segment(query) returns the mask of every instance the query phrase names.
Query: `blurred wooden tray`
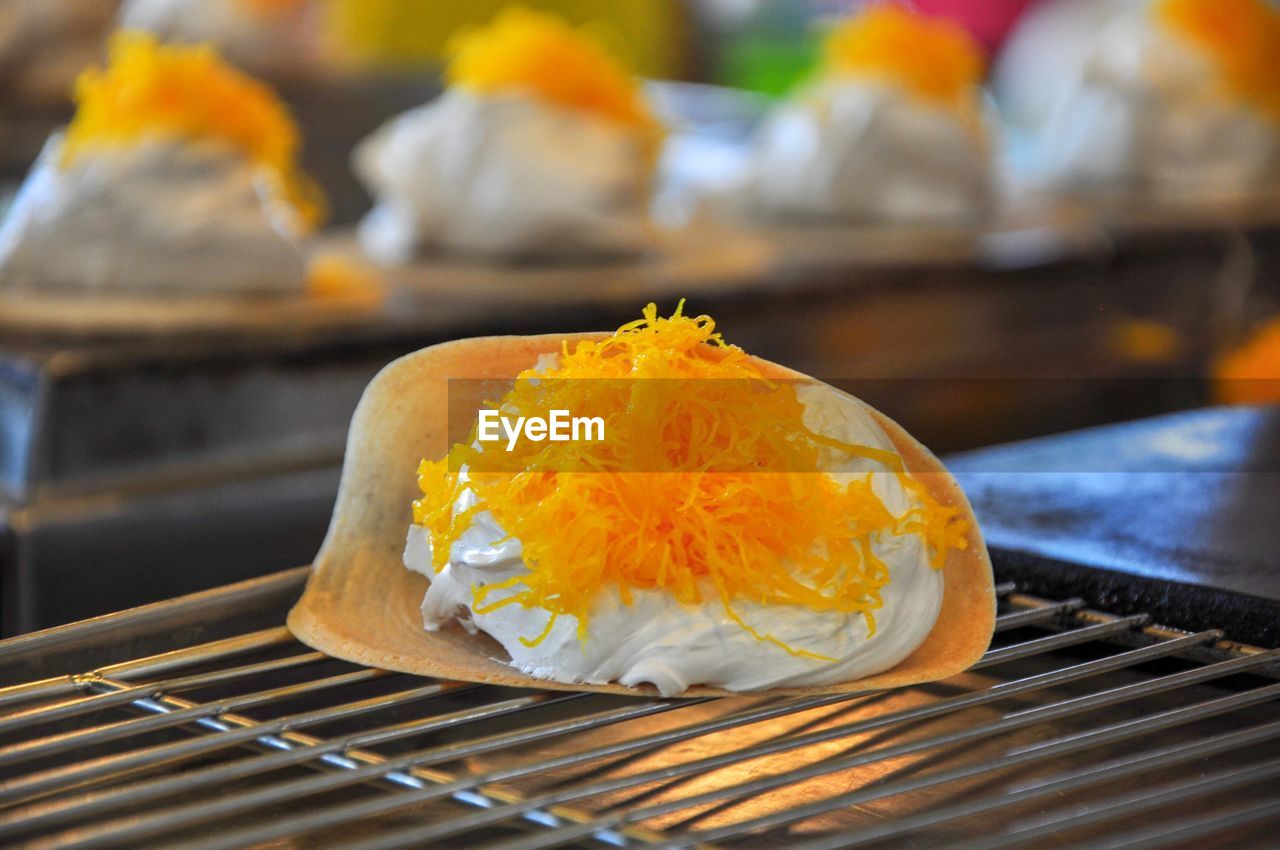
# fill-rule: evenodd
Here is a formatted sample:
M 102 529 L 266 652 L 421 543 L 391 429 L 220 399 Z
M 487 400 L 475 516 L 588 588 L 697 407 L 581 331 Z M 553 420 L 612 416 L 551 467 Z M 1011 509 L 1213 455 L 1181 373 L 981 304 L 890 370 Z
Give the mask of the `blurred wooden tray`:
M 382 305 L 366 296 L 334 296 L 316 297 L 303 294 L 291 297 L 194 297 L 170 298 L 135 296 L 60 295 L 0 293 L 0 329 L 61 335 L 136 334 L 174 334 L 186 332 L 234 331 L 285 325 L 295 328 L 318 328 L 366 322 L 376 319 L 382 313 Z
M 776 280 L 776 253 L 769 243 L 750 234 L 723 228 L 694 227 L 681 230 L 659 230 L 652 251 L 629 259 L 526 263 L 488 261 L 483 258 L 444 254 L 424 255 L 409 263 L 383 267 L 391 290 L 388 308 L 393 311 L 423 309 L 439 303 L 480 304 L 492 307 L 558 306 L 629 306 L 636 312 L 648 300 L 672 301 L 683 296 L 731 296 L 736 293 L 769 288 Z M 353 230 L 334 231 L 324 242 L 322 250 L 366 261 Z

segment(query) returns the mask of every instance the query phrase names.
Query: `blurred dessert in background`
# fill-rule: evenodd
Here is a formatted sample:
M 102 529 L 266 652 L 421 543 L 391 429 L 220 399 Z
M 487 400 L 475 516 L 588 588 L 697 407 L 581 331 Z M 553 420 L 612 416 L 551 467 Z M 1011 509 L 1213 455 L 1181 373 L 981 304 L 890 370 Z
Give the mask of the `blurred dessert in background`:
M 1280 170 L 1280 14 L 1261 0 L 1160 0 L 1137 2 L 1056 3 L 1030 16 L 1013 36 L 999 74 L 1014 117 L 1025 121 L 1031 136 L 1026 165 L 1033 181 L 1065 188 L 1093 188 L 1140 193 L 1156 199 L 1183 202 L 1245 199 L 1276 183 Z M 1045 107 L 1029 110 L 1028 80 L 1050 83 L 1040 94 Z
M 183 44 L 209 43 L 230 62 L 256 74 L 274 77 L 294 75 L 313 65 L 318 56 L 320 41 L 318 4 L 309 0 L 124 0 L 118 19 L 121 29 L 149 31 L 163 42 Z
M 295 162 L 300 144 L 299 134 L 287 111 L 269 88 L 225 64 L 210 47 L 161 46 L 150 34 L 122 31 L 113 38 L 107 68 L 86 70 L 76 85 L 77 111 L 69 126 L 51 136 L 20 190 L 0 230 L 0 291 L 38 293 L 132 293 L 169 296 L 218 293 L 243 295 L 299 293 L 306 287 L 307 263 L 299 243 L 323 216 L 323 197 Z
M 1275 318 L 1263 325 L 1235 348 L 1217 360 L 1213 367 L 1214 395 L 1218 402 L 1228 404 L 1280 404 L 1280 318 Z
M 896 4 L 874 4 L 835 27 L 827 37 L 822 60 L 813 78 L 776 107 L 762 124 L 742 182 L 728 190 L 729 204 L 770 218 L 839 219 L 918 222 L 967 220 L 984 213 L 989 198 L 990 146 L 980 85 L 985 61 L 981 48 L 962 28 L 944 20 L 925 17 Z
M 375 199 L 375 208 L 360 224 L 359 237 L 365 251 L 380 262 L 405 262 L 422 250 L 441 250 L 501 258 L 633 256 L 650 246 L 647 206 L 662 131 L 638 81 L 588 33 L 551 16 L 522 9 L 508 9 L 487 27 L 462 32 L 449 44 L 445 91 L 438 99 L 393 119 L 362 143 L 353 154 L 353 167 Z

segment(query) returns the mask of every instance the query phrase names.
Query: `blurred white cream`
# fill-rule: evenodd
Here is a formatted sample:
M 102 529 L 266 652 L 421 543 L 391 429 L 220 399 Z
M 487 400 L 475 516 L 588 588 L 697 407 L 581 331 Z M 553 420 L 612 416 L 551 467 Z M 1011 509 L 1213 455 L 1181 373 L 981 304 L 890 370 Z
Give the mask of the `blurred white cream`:
M 1250 103 L 1231 94 L 1220 68 L 1208 51 L 1160 23 L 1150 3 L 1133 0 L 1096 0 L 1082 3 L 1054 2 L 1028 16 L 1012 36 L 997 74 L 997 90 L 1015 131 L 1026 134 L 1022 176 L 1031 184 L 1070 188 L 1098 188 L 1142 193 L 1155 199 L 1181 202 L 1243 200 L 1280 179 L 1280 124 Z M 1043 109 L 1028 109 L 1038 85 Z
M 263 174 L 235 151 L 214 142 L 180 142 L 158 138 L 131 145 L 81 153 L 66 167 L 62 162 L 62 134 L 52 136 L 22 186 L 0 228 L 0 288 L 8 291 L 181 296 L 216 294 L 252 295 L 298 293 L 305 288 L 306 268 L 291 207 L 272 199 Z
M 945 105 L 935 105 L 885 81 L 835 76 L 818 82 L 776 107 L 762 124 L 741 182 L 730 189 L 725 201 L 742 212 L 773 218 L 836 219 L 899 222 L 946 222 L 980 217 L 989 205 L 989 143 L 983 120 Z
M 645 137 L 637 130 L 516 91 L 482 96 L 451 88 L 434 101 L 391 120 L 358 146 L 353 156 L 353 168 L 375 199 L 375 207 L 360 225 L 359 236 L 366 253 L 382 263 L 406 262 L 420 251 L 442 250 L 504 259 L 625 256 L 643 252 L 651 242 L 647 211 L 651 177 Z

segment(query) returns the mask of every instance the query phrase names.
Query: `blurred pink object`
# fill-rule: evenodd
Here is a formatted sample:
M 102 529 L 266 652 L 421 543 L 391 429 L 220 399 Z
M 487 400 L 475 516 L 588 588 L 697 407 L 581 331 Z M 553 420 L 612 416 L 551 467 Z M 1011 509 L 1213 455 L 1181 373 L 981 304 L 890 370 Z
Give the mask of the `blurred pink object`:
M 990 56 L 994 56 L 1005 38 L 1024 9 L 1035 0 L 915 0 L 910 5 L 925 14 L 946 18 L 955 21 L 963 26 L 980 41 Z

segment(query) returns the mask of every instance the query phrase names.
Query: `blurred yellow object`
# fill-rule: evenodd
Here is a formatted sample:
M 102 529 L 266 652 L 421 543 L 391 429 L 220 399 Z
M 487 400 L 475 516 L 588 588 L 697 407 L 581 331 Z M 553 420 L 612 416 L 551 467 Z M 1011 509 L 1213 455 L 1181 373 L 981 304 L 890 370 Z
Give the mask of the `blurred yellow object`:
M 278 14 L 288 14 L 297 12 L 307 6 L 310 0 L 239 0 L 242 6 L 251 12 L 261 14 L 271 15 Z
M 517 7 L 504 10 L 489 26 L 460 31 L 447 46 L 446 83 L 482 95 L 513 91 L 528 92 L 545 101 L 631 127 L 656 138 L 661 132 L 638 80 L 584 30 L 576 29 L 553 16 Z
M 1131 362 L 1154 363 L 1166 362 L 1172 359 L 1180 352 L 1182 345 L 1181 337 L 1175 329 L 1163 323 L 1144 319 L 1127 319 L 1112 327 L 1110 337 L 1110 344 L 1115 353 Z
M 1159 0 L 1156 9 L 1157 18 L 1167 27 L 1205 50 L 1222 71 L 1224 82 L 1232 94 L 1250 103 L 1276 121 L 1280 121 L 1280 14 L 1261 0 Z
M 122 30 L 111 39 L 107 68 L 92 68 L 82 73 L 75 86 L 76 113 L 67 130 L 62 163 L 66 168 L 85 152 L 132 145 L 148 137 L 221 141 L 271 176 L 275 195 L 294 209 L 302 223 L 313 228 L 324 218 L 325 202 L 319 187 L 296 165 L 301 137 L 285 106 L 268 86 L 229 66 L 208 46 L 163 46 L 151 34 Z
M 1280 319 L 1276 319 L 1261 328 L 1236 349 L 1219 359 L 1213 369 L 1214 393 L 1218 402 L 1230 404 L 1280 404 Z
M 448 42 L 457 31 L 485 23 L 510 4 L 510 0 L 470 0 L 466 3 L 449 4 L 416 0 L 327 0 L 325 7 L 325 29 L 340 56 L 355 64 L 408 68 L 442 64 Z M 611 0 L 605 4 L 596 0 L 526 0 L 525 7 L 557 14 L 573 25 L 589 24 L 612 53 L 645 77 L 679 77 L 685 66 L 684 6 L 679 0 Z
M 923 98 L 967 109 L 976 105 L 975 90 L 984 75 L 985 57 L 981 47 L 962 27 L 943 19 L 926 17 L 894 3 L 877 3 L 837 26 L 826 38 L 822 70 L 827 73 L 886 79 Z
M 308 266 L 307 291 L 311 297 L 332 300 L 336 299 L 375 304 L 385 296 L 386 282 L 383 276 L 376 268 L 344 255 L 329 253 L 324 253 L 316 256 Z

